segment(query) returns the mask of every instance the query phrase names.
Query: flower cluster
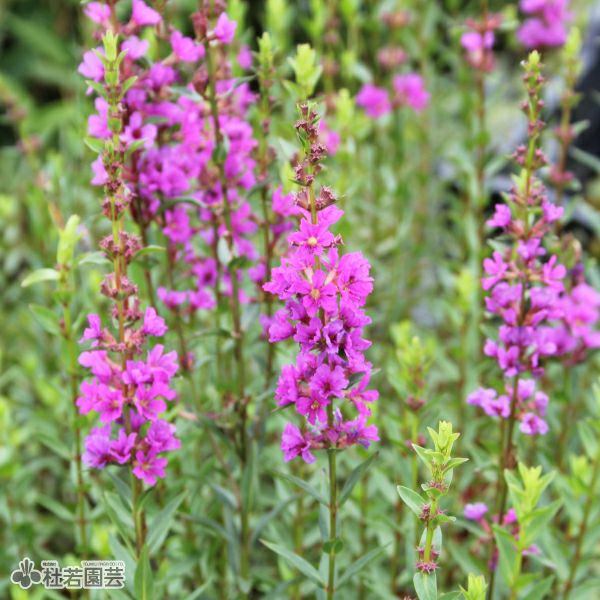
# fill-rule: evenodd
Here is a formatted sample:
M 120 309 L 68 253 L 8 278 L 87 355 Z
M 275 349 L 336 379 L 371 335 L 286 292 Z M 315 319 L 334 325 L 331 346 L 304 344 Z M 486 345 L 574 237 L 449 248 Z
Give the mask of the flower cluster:
M 79 363 L 91 372 L 92 379 L 82 382 L 77 404 L 81 413 L 97 412 L 102 426 L 92 430 L 86 441 L 83 459 L 88 466 L 102 469 L 107 463 L 124 464 L 132 463 L 134 475 L 153 486 L 157 477 L 164 477 L 167 459 L 160 454 L 180 448 L 180 442 L 175 436 L 175 426 L 160 418 L 167 408 L 165 400 L 173 400 L 177 395 L 169 385 L 178 368 L 176 352 L 164 353 L 164 347 L 159 343 L 148 351 L 145 360 L 134 360 L 135 356 L 141 353 L 148 337 L 163 335 L 167 329 L 163 319 L 151 308 L 147 308 L 140 327 L 136 329 L 130 326 L 125 331 L 125 343 L 115 340 L 108 328 L 102 328 L 99 316 L 94 314 L 88 316 L 89 325 L 80 342 L 92 341 L 92 350 L 81 353 Z M 139 320 L 136 309 L 127 310 L 127 322 Z M 125 367 L 111 359 L 111 354 L 118 356 L 132 356 L 125 359 Z M 116 437 L 113 437 L 113 425 L 116 425 Z
M 574 283 L 570 289 L 565 289 L 559 298 L 558 305 L 562 318 L 556 323 L 544 328 L 544 333 L 549 342 L 554 344 L 556 348 L 555 354 L 565 359 L 568 366 L 585 361 L 588 351 L 600 347 L 600 331 L 598 327 L 600 320 L 600 293 L 586 282 L 581 268 L 575 268 L 572 276 Z
M 530 48 L 558 47 L 563 45 L 567 38 L 567 31 L 566 24 L 571 20 L 572 16 L 568 9 L 569 0 L 521 0 L 520 7 L 523 12 L 529 16 L 518 30 L 517 35 L 518 39 L 525 47 Z
M 281 443 L 285 461 L 300 455 L 307 463 L 316 460 L 311 450 L 334 447 L 340 449 L 358 443 L 367 446 L 378 439 L 376 426 L 366 424 L 370 413 L 369 405 L 379 396 L 375 390 L 368 390 L 372 366 L 364 357 L 364 352 L 371 344 L 363 338 L 363 328 L 371 322 L 362 309 L 373 287 L 369 264 L 360 252 L 340 254 L 341 238 L 330 231 L 330 227 L 340 219 L 343 212 L 335 206 L 335 195 L 325 185 L 315 194 L 314 180 L 326 155 L 326 148 L 319 140 L 318 116 L 312 108 L 303 104 L 296 128 L 304 146 L 304 157 L 295 164 L 295 178 L 301 189 L 294 197 L 296 209 L 302 216 L 299 228 L 288 237 L 290 247 L 280 266 L 273 269 L 271 281 L 264 285 L 265 291 L 277 295 L 286 305 L 275 313 L 269 327 L 269 341 L 275 343 L 292 337 L 301 347 L 295 363 L 283 367 L 276 389 L 276 398 L 280 406 L 293 405 L 297 412 L 305 417 L 309 427 L 302 431 L 290 422 L 285 427 Z M 358 411 L 358 416 L 350 421 L 345 416 L 351 407 Z M 334 407 L 334 400 L 345 400 L 338 407 Z
M 125 126 L 120 138 L 127 148 L 128 160 L 124 175 L 132 194 L 131 211 L 142 230 L 154 222 L 168 239 L 168 255 L 172 265 L 182 265 L 176 289 L 159 288 L 158 297 L 169 309 L 190 312 L 214 308 L 217 294 L 230 294 L 232 287 L 227 265 L 220 264 L 216 248 L 219 239 L 225 236 L 227 228 L 223 216 L 225 200 L 231 205 L 233 242 L 238 255 L 254 261 L 256 252 L 249 238 L 257 229 L 250 205 L 240 192 L 251 188 L 255 184 L 253 151 L 256 145 L 251 127 L 247 120 L 247 110 L 255 98 L 247 84 L 235 85 L 225 47 L 233 41 L 236 25 L 219 7 L 202 9 L 191 17 L 196 34 L 190 38 L 172 27 L 164 34 L 161 15 L 139 0 L 135 0 L 129 21 L 110 25 L 108 6 L 95 2 L 86 5 L 86 13 L 101 29 L 116 26 L 121 38 L 121 50 L 126 52 L 122 67 L 125 79 L 135 78 L 121 101 Z M 214 164 L 218 138 L 208 97 L 210 76 L 216 78 L 219 135 L 227 141 L 224 160 L 227 189 L 223 189 L 219 171 Z M 88 130 L 90 135 L 104 140 L 108 135 L 106 101 L 96 99 L 97 114 L 90 116 Z M 89 52 L 85 56 L 79 71 L 97 82 L 102 78 L 102 66 L 96 54 Z M 103 185 L 107 177 L 101 160 L 94 162 L 94 184 Z M 208 72 L 207 52 L 215 51 L 216 63 L 213 75 Z M 157 48 L 150 57 L 150 37 L 155 39 Z M 155 54 L 165 55 L 159 61 Z M 241 61 L 247 65 L 247 55 Z
M 529 145 L 516 149 L 515 158 L 522 170 L 504 204 L 497 204 L 488 225 L 501 230 L 505 238 L 510 238 L 513 242 L 502 250 L 495 250 L 492 257 L 485 259 L 482 286 L 488 293 L 485 301 L 488 312 L 501 319 L 498 340 L 488 339 L 484 349 L 485 354 L 495 358 L 504 375 L 507 396 L 499 394 L 493 389 L 480 388 L 470 395 L 467 401 L 484 409 L 487 414 L 519 420 L 521 432 L 528 434 L 544 434 L 548 429 L 543 419 L 548 400 L 544 393 L 536 391 L 536 382 L 527 376 L 540 377 L 544 372 L 541 359 L 557 354 L 557 345 L 547 333 L 546 325 L 562 317 L 564 308 L 560 301 L 566 269 L 553 254 L 549 256 L 543 244 L 544 236 L 549 233 L 564 211 L 549 202 L 543 184 L 535 177 L 535 171 L 547 162 L 537 144 L 544 123 L 539 118 L 543 103 L 538 97 L 543 78 L 540 73 L 539 55 L 533 52 L 526 66 L 525 79 L 529 93 L 524 109 L 528 117 Z
M 460 42 L 466 52 L 466 56 L 469 63 L 474 69 L 484 72 L 491 72 L 494 68 L 495 63 L 493 49 L 495 38 L 495 31 L 500 25 L 503 18 L 499 15 L 487 15 L 480 21 L 476 21 L 472 19 L 467 19 L 466 24 L 468 30 L 461 35 Z
M 422 77 L 415 73 L 408 73 L 394 76 L 392 84 L 393 90 L 391 97 L 387 90 L 372 84 L 365 84 L 356 96 L 356 103 L 363 108 L 368 116 L 375 119 L 389 113 L 396 107 L 407 106 L 418 112 L 422 111 L 429 104 L 430 96 L 425 87 Z
M 148 349 L 145 360 L 138 359 L 148 347 L 148 338 L 163 336 L 167 329 L 164 321 L 151 306 L 142 313 L 137 286 L 128 277 L 128 267 L 142 248 L 141 238 L 127 232 L 124 227 L 124 215 L 132 201 L 132 195 L 123 178 L 125 170 L 124 158 L 128 143 L 127 128 L 123 129 L 123 112 L 121 103 L 127 88 L 121 68 L 125 59 L 124 51 L 118 52 L 118 39 L 110 29 L 103 37 L 103 50 L 93 55 L 102 66 L 100 79 L 87 81 L 98 94 L 97 105 L 104 104 L 107 131 L 101 136 L 104 140 L 98 160 L 103 172 L 105 198 L 102 205 L 103 214 L 111 221 L 112 233 L 101 240 L 100 247 L 113 266 L 113 271 L 104 277 L 100 292 L 112 302 L 111 316 L 116 324 L 113 332 L 110 326 L 103 327 L 100 317 L 95 313 L 88 316 L 89 327 L 85 329 L 81 343 L 91 343 L 91 349 L 80 354 L 79 363 L 91 373 L 92 378 L 82 382 L 77 404 L 82 414 L 97 412 L 102 426 L 92 430 L 85 443 L 84 461 L 91 467 L 102 468 L 108 463 L 130 464 L 135 476 L 152 486 L 158 477 L 164 477 L 167 460 L 162 454 L 180 447 L 174 435 L 175 427 L 160 417 L 176 394 L 169 384 L 178 369 L 176 352 L 164 353 L 164 347 L 159 344 Z M 133 2 L 133 19 L 148 20 L 155 13 L 141 1 Z M 86 8 L 95 18 L 105 20 L 109 18 L 104 5 L 93 3 Z

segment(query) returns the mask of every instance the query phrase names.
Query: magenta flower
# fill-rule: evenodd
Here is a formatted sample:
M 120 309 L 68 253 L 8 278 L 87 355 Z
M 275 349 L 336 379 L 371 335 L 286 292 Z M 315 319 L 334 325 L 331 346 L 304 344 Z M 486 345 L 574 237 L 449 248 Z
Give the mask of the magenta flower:
M 318 396 L 314 394 L 310 396 L 300 396 L 296 401 L 296 406 L 298 413 L 306 417 L 308 422 L 312 425 L 315 425 L 317 420 L 322 424 L 327 423 L 327 416 L 326 407 L 330 404 L 330 400 L 325 397 Z
M 343 368 L 339 365 L 332 368 L 328 365 L 324 364 L 317 368 L 311 380 L 310 385 L 312 393 L 316 396 L 322 398 L 338 398 L 343 396 L 344 391 L 348 384 L 348 380 L 345 376 Z
M 377 118 L 391 111 L 391 105 L 387 91 L 372 84 L 364 84 L 356 97 L 356 101 L 357 105 L 363 108 L 368 116 L 373 118 Z
M 85 341 L 92 341 L 92 347 L 96 347 L 102 335 L 101 321 L 99 315 L 95 314 L 89 314 L 88 319 L 89 327 L 85 329 L 82 337 L 79 341 L 79 343 L 83 343 Z
M 155 125 L 151 124 L 143 124 L 143 120 L 142 115 L 138 112 L 134 112 L 131 116 L 128 124 L 121 135 L 121 140 L 128 145 L 140 140 L 144 140 L 144 147 L 149 148 L 153 146 L 157 133 L 157 129 Z
M 501 15 L 488 13 L 480 22 L 473 19 L 467 19 L 466 23 L 468 30 L 461 35 L 460 41 L 461 45 L 465 51 L 467 61 L 476 70 L 482 72 L 490 72 L 494 69 L 495 63 L 493 48 L 495 40 L 495 30 L 501 25 L 502 19 Z
M 132 21 L 139 26 L 144 26 L 157 25 L 162 21 L 162 17 L 158 12 L 151 8 L 142 0 L 132 0 Z
M 327 274 L 320 270 L 308 274 L 309 280 L 299 280 L 294 286 L 294 291 L 302 296 L 302 303 L 308 315 L 313 317 L 321 308 L 328 314 L 334 313 L 336 309 L 336 289 L 335 285 L 327 280 Z
M 395 93 L 395 104 L 401 106 L 405 105 L 410 107 L 417 112 L 421 112 L 429 104 L 430 94 L 426 91 L 423 79 L 420 74 L 412 73 L 394 76 L 393 85 Z
M 187 62 L 195 62 L 203 58 L 205 54 L 204 46 L 195 42 L 194 40 L 185 36 L 175 29 L 171 34 L 170 38 L 170 42 L 174 53 L 180 61 Z
M 214 37 L 222 43 L 225 44 L 230 44 L 234 38 L 237 25 L 235 21 L 229 19 L 226 13 L 222 12 L 217 20 L 213 33 Z
M 495 212 L 492 218 L 489 219 L 486 223 L 489 227 L 496 228 L 505 228 L 509 226 L 512 220 L 512 215 L 510 207 L 504 204 L 495 204 Z
M 520 424 L 520 430 L 527 435 L 542 435 L 548 432 L 548 424 L 541 418 L 533 413 L 526 413 L 521 417 Z
M 247 71 L 252 68 L 253 58 L 251 49 L 246 45 L 242 45 L 239 51 L 237 56 L 237 60 L 239 65 L 242 69 Z
M 99 139 L 105 139 L 109 138 L 111 134 L 108 125 L 108 104 L 105 99 L 98 97 L 95 101 L 95 107 L 99 114 L 90 115 L 88 119 L 88 134 Z
M 286 423 L 282 437 L 281 448 L 284 453 L 284 460 L 287 462 L 298 456 L 302 456 L 303 460 L 310 464 L 315 462 L 316 460 L 315 456 L 310 452 L 311 444 L 310 438 L 306 439 L 302 434 L 298 428 L 291 423 Z
M 300 223 L 300 230 L 288 236 L 288 241 L 292 244 L 298 246 L 301 250 L 303 254 L 306 253 L 312 256 L 321 256 L 325 249 L 329 248 L 335 239 L 333 235 L 328 229 L 326 225 L 320 224 L 312 224 L 308 219 L 302 219 Z
M 110 10 L 110 6 L 101 2 L 94 1 L 86 4 L 83 10 L 85 15 L 92 21 L 98 24 L 106 26 L 109 22 L 111 13 Z
M 127 52 L 127 58 L 133 60 L 137 60 L 145 56 L 149 48 L 149 42 L 146 40 L 141 40 L 136 36 L 131 36 L 123 42 L 121 46 L 121 49 Z
M 135 445 L 137 435 L 134 431 L 128 435 L 123 427 L 119 431 L 119 432 L 116 440 L 112 440 L 110 444 L 110 452 L 114 461 L 121 465 L 130 462 L 131 456 L 131 452 Z
M 521 0 L 520 7 L 523 12 L 529 16 L 517 32 L 517 37 L 524 46 L 531 49 L 540 49 L 546 47 L 556 47 L 561 46 L 565 43 L 567 36 L 567 30 L 566 26 L 572 17 L 568 10 L 568 0 Z
M 85 441 L 85 450 L 82 456 L 84 463 L 88 466 L 93 468 L 102 469 L 109 461 L 113 460 L 109 430 L 109 427 L 98 428 L 92 429 Z
M 146 334 L 150 336 L 160 337 L 166 333 L 167 329 L 164 319 L 157 314 L 156 310 L 152 307 L 148 307 L 145 312 L 143 322 L 142 331 Z
M 486 504 L 482 502 L 476 502 L 478 503 L 466 504 L 464 510 L 464 517 L 469 520 L 479 521 L 489 510 Z
M 137 451 L 135 457 L 133 472 L 136 477 L 151 486 L 155 485 L 157 478 L 165 478 L 165 468 L 168 461 L 166 458 L 158 456 L 156 450 L 150 449 L 145 453 L 142 451 Z
M 86 78 L 98 82 L 103 80 L 104 76 L 104 66 L 102 62 L 95 52 L 90 50 L 83 53 L 83 62 L 79 65 L 78 70 L 79 73 Z M 102 53 L 102 49 L 99 48 L 95 51 Z
M 181 448 L 181 441 L 175 437 L 176 426 L 166 421 L 158 419 L 151 423 L 147 431 L 146 440 L 152 450 L 153 449 L 156 453 L 172 451 Z

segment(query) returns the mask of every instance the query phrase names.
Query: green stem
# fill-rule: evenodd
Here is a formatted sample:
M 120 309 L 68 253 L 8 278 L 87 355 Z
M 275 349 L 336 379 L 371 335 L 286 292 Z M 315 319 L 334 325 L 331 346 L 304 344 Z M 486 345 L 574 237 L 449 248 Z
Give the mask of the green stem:
M 244 338 L 241 323 L 241 309 L 239 297 L 239 285 L 237 268 L 232 267 L 230 275 L 232 288 L 230 305 L 232 317 L 234 348 L 234 355 L 237 366 L 238 392 L 237 408 L 239 416 L 240 459 L 244 470 L 248 456 L 247 423 L 247 405 L 245 392 Z M 223 139 L 219 121 L 219 111 L 216 87 L 216 78 L 214 52 L 214 48 L 209 46 L 207 54 L 209 101 L 215 137 L 216 150 L 215 155 L 215 162 L 218 170 L 223 198 L 223 211 L 227 233 L 227 241 L 230 252 L 233 257 L 234 247 L 233 230 L 231 208 L 227 194 L 228 184 L 224 168 Z M 241 507 L 240 550 L 240 574 L 243 579 L 248 579 L 250 562 L 249 549 L 249 508 L 247 499 L 242 497 Z
M 81 441 L 81 430 L 79 424 L 79 420 L 78 409 L 76 405 L 78 394 L 78 387 L 77 369 L 78 367 L 76 346 L 73 338 L 72 321 L 71 311 L 69 306 L 66 302 L 63 306 L 64 336 L 68 347 L 69 357 L 69 378 L 71 391 L 73 415 L 73 427 L 75 451 L 74 459 L 76 468 L 77 488 L 77 520 L 79 532 L 79 541 L 82 558 L 86 559 L 88 550 L 87 529 L 86 531 L 85 489 L 83 477 L 81 450 L 82 446 Z
M 329 556 L 327 596 L 327 600 L 333 600 L 335 591 L 335 571 L 336 553 L 334 543 L 337 537 L 337 480 L 336 467 L 337 451 L 334 447 L 328 450 L 330 496 L 329 503 L 329 514 L 330 518 L 329 527 L 329 537 L 331 544 Z
M 568 600 L 576 577 L 582 551 L 583 545 L 589 524 L 590 515 L 596 499 L 595 491 L 600 473 L 600 444 L 599 444 L 593 466 L 592 475 L 585 504 L 584 506 L 582 519 L 577 536 L 574 556 L 572 561 L 568 578 L 563 593 L 563 600 Z
M 431 518 L 427 521 L 426 534 L 426 538 L 423 557 L 423 562 L 430 562 L 432 559 L 433 537 L 435 529 L 433 525 L 433 518 L 437 513 L 437 503 L 436 499 L 431 501 L 430 512 Z

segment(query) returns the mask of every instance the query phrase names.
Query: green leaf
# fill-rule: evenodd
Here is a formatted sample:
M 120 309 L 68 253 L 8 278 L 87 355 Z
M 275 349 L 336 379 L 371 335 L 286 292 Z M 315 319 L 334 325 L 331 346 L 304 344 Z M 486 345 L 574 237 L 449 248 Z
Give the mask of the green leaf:
M 301 494 L 295 494 L 283 500 L 270 511 L 261 517 L 254 527 L 250 543 L 254 545 L 259 538 L 266 526 L 286 508 L 291 503 L 299 499 Z
M 59 319 L 56 313 L 49 308 L 35 304 L 30 304 L 29 307 L 35 318 L 45 331 L 53 335 L 58 335 L 60 332 Z
M 397 491 L 403 501 L 413 512 L 418 518 L 422 513 L 423 508 L 426 503 L 420 495 L 411 489 L 403 486 L 397 486 Z
M 166 247 L 155 245 L 148 245 L 139 250 L 134 256 L 133 259 L 135 260 L 144 256 L 150 255 L 151 254 L 162 253 L 166 251 Z
M 338 589 L 343 585 L 348 582 L 359 572 L 383 553 L 389 544 L 372 550 L 352 563 L 341 576 L 337 582 L 336 589 Z
M 57 253 L 56 260 L 59 265 L 65 265 L 70 268 L 72 264 L 76 245 L 81 236 L 79 232 L 80 218 L 78 215 L 71 215 L 64 227 L 59 233 L 59 240 L 57 248 Z
M 324 588 L 326 584 L 319 572 L 309 563 L 305 559 L 281 546 L 266 541 L 261 539 L 261 543 L 274 552 L 282 557 L 290 564 L 296 568 L 309 579 L 320 586 Z
M 522 596 L 528 600 L 541 600 L 546 597 L 550 590 L 552 586 L 554 580 L 554 576 L 550 576 L 535 584 L 532 588 L 527 588 L 526 595 Z
M 185 515 L 185 518 L 187 518 L 193 522 L 205 527 L 221 538 L 226 541 L 230 544 L 235 544 L 234 538 L 230 534 L 223 526 L 216 521 L 208 517 L 200 516 L 195 516 Z
M 298 486 L 322 504 L 328 506 L 328 500 L 322 495 L 313 487 L 309 484 L 303 480 L 295 476 L 276 471 L 274 471 L 271 473 L 275 476 L 293 483 Z
M 458 457 L 450 459 L 445 465 L 444 468 L 445 471 L 456 468 L 458 466 L 468 461 L 470 459 L 466 458 L 463 458 Z
M 430 467 L 432 461 L 431 459 L 431 455 L 433 451 L 426 449 L 418 445 L 413 443 L 412 446 L 418 457 L 429 467 Z
M 148 549 L 150 554 L 158 551 L 164 541 L 171 526 L 174 517 L 178 508 L 188 493 L 184 491 L 168 503 L 152 520 L 149 526 L 147 540 Z
M 98 154 L 102 153 L 104 148 L 105 142 L 102 140 L 90 136 L 86 136 L 83 140 L 86 146 L 88 146 L 94 153 Z
M 375 453 L 356 467 L 351 473 L 344 485 L 340 493 L 339 500 L 339 506 L 342 506 L 350 496 L 355 486 L 367 470 L 368 470 L 379 455 L 379 451 Z
M 508 532 L 497 525 L 493 525 L 493 530 L 499 552 L 499 568 L 506 582 L 510 584 L 514 582 L 516 574 L 517 560 L 517 551 L 514 538 Z
M 595 459 L 598 451 L 598 443 L 596 434 L 588 421 L 580 421 L 578 424 L 579 434 L 586 453 L 591 460 Z
M 59 279 L 59 273 L 57 270 L 49 268 L 41 268 L 29 274 L 21 283 L 21 287 L 27 287 L 34 284 L 41 282 L 48 281 L 55 281 Z
M 81 255 L 78 261 L 78 265 L 90 264 L 94 264 L 98 265 L 107 264 L 110 262 L 103 252 L 98 251 Z
M 541 508 L 536 509 L 524 517 L 520 523 L 520 533 L 521 543 L 526 547 L 532 544 L 537 538 L 540 533 L 552 520 L 562 505 L 562 500 L 556 500 L 550 504 Z
M 418 572 L 414 575 L 413 582 L 419 600 L 437 600 L 437 582 L 435 573 L 430 574 L 426 574 Z
M 132 544 L 132 538 L 134 527 L 131 517 L 123 512 L 124 508 L 120 505 L 118 496 L 110 492 L 105 492 L 102 496 L 104 508 L 106 513 L 119 532 L 122 540 L 133 556 L 134 552 Z
M 130 486 L 126 484 L 124 480 L 116 474 L 107 470 L 108 475 L 116 489 L 119 495 L 124 502 L 127 507 L 131 508 L 131 490 Z
M 57 517 L 62 520 L 71 524 L 74 520 L 74 514 L 69 511 L 62 503 L 58 502 L 50 497 L 45 495 L 40 495 L 37 500 L 39 504 L 51 512 Z
M 136 600 L 152 600 L 153 596 L 153 577 L 150 564 L 147 545 L 144 545 L 141 551 L 137 564 L 135 573 L 134 584 L 135 594 Z
M 327 554 L 337 554 L 343 549 L 344 545 L 343 541 L 338 537 L 334 538 L 336 539 L 326 541 L 323 545 L 323 552 Z

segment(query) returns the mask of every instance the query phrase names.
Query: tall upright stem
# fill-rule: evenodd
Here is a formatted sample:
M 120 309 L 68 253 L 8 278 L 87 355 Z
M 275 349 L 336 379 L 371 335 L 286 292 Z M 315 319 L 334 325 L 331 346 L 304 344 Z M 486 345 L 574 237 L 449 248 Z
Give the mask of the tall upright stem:
M 124 257 L 124 223 L 124 211 L 119 212 L 117 206 L 119 197 L 124 195 L 124 189 L 122 169 L 124 162 L 124 154 L 119 136 L 123 125 L 123 116 L 119 106 L 119 83 L 118 62 L 110 66 L 117 71 L 116 75 L 112 70 L 110 79 L 107 68 L 106 81 L 110 82 L 113 78 L 116 83 L 107 85 L 109 108 L 109 122 L 111 126 L 112 136 L 105 146 L 105 151 L 108 155 L 106 163 L 112 166 L 107 170 L 109 180 L 105 188 L 110 204 L 110 218 L 112 226 L 112 239 L 114 246 L 120 250 L 114 253 L 112 261 L 116 288 L 115 301 L 117 309 L 118 329 L 118 339 L 121 349 L 121 368 L 125 372 L 127 361 L 133 358 L 125 337 L 126 301 L 122 294 L 122 278 L 127 276 L 127 264 Z M 134 467 L 132 462 L 130 474 L 131 480 L 132 516 L 135 528 L 136 554 L 138 559 L 145 541 L 145 520 L 143 509 L 138 508 L 138 501 L 141 491 L 141 481 L 135 477 L 133 471 Z M 125 385 L 123 392 L 125 398 L 124 405 L 125 429 L 128 436 L 132 431 L 131 418 L 130 413 L 132 404 L 133 386 Z
M 600 445 L 599 443 L 593 466 L 593 470 L 585 505 L 584 504 L 583 514 L 576 540 L 575 551 L 571 565 L 568 578 L 565 584 L 562 600 L 568 600 L 576 577 L 585 538 L 589 524 L 589 520 L 592 508 L 596 499 L 596 488 L 600 472 Z
M 82 458 L 81 429 L 79 425 L 79 420 L 78 409 L 76 403 L 78 396 L 78 385 L 77 370 L 78 366 L 76 352 L 75 340 L 73 339 L 72 318 L 69 305 L 65 302 L 63 305 L 64 337 L 68 347 L 69 357 L 69 379 L 72 399 L 73 419 L 73 428 L 75 451 L 74 457 L 75 461 L 77 486 L 77 521 L 79 533 L 79 543 L 82 557 L 86 559 L 88 550 L 88 545 L 86 525 L 85 504 L 85 491 L 82 466 Z
M 328 600 L 333 600 L 335 591 L 335 570 L 336 552 L 334 543 L 337 537 L 337 479 L 336 468 L 337 450 L 331 447 L 328 451 L 330 496 L 329 499 L 329 538 L 331 545 L 329 556 L 328 577 L 327 596 Z
M 259 159 L 261 186 L 262 224 L 265 265 L 265 280 L 270 282 L 272 269 L 273 251 L 270 229 L 271 225 L 268 198 L 269 187 L 268 182 L 268 137 L 270 112 L 269 108 L 268 87 L 264 88 L 264 83 L 261 87 L 261 126 L 259 130 L 261 134 L 259 144 Z M 270 386 L 273 376 L 274 345 L 266 339 L 267 347 L 265 382 L 265 390 Z M 267 316 L 271 318 L 273 311 L 273 295 L 266 292 L 264 296 Z
M 234 355 L 237 366 L 238 397 L 237 408 L 239 416 L 239 450 L 242 469 L 246 466 L 248 455 L 247 426 L 247 405 L 245 394 L 244 336 L 241 324 L 241 308 L 239 295 L 238 269 L 230 264 L 232 289 L 230 305 L 233 329 L 232 334 L 234 341 Z M 234 250 L 234 244 L 231 208 L 227 193 L 228 185 L 224 167 L 223 139 L 219 121 L 219 112 L 216 85 L 216 76 L 214 52 L 215 48 L 209 45 L 207 57 L 209 100 L 215 137 L 215 162 L 218 170 L 223 200 L 223 212 L 227 233 L 227 242 L 232 257 Z M 249 513 L 248 499 L 241 496 L 240 516 L 241 523 L 240 532 L 240 572 L 242 579 L 248 579 L 250 562 L 249 549 Z

